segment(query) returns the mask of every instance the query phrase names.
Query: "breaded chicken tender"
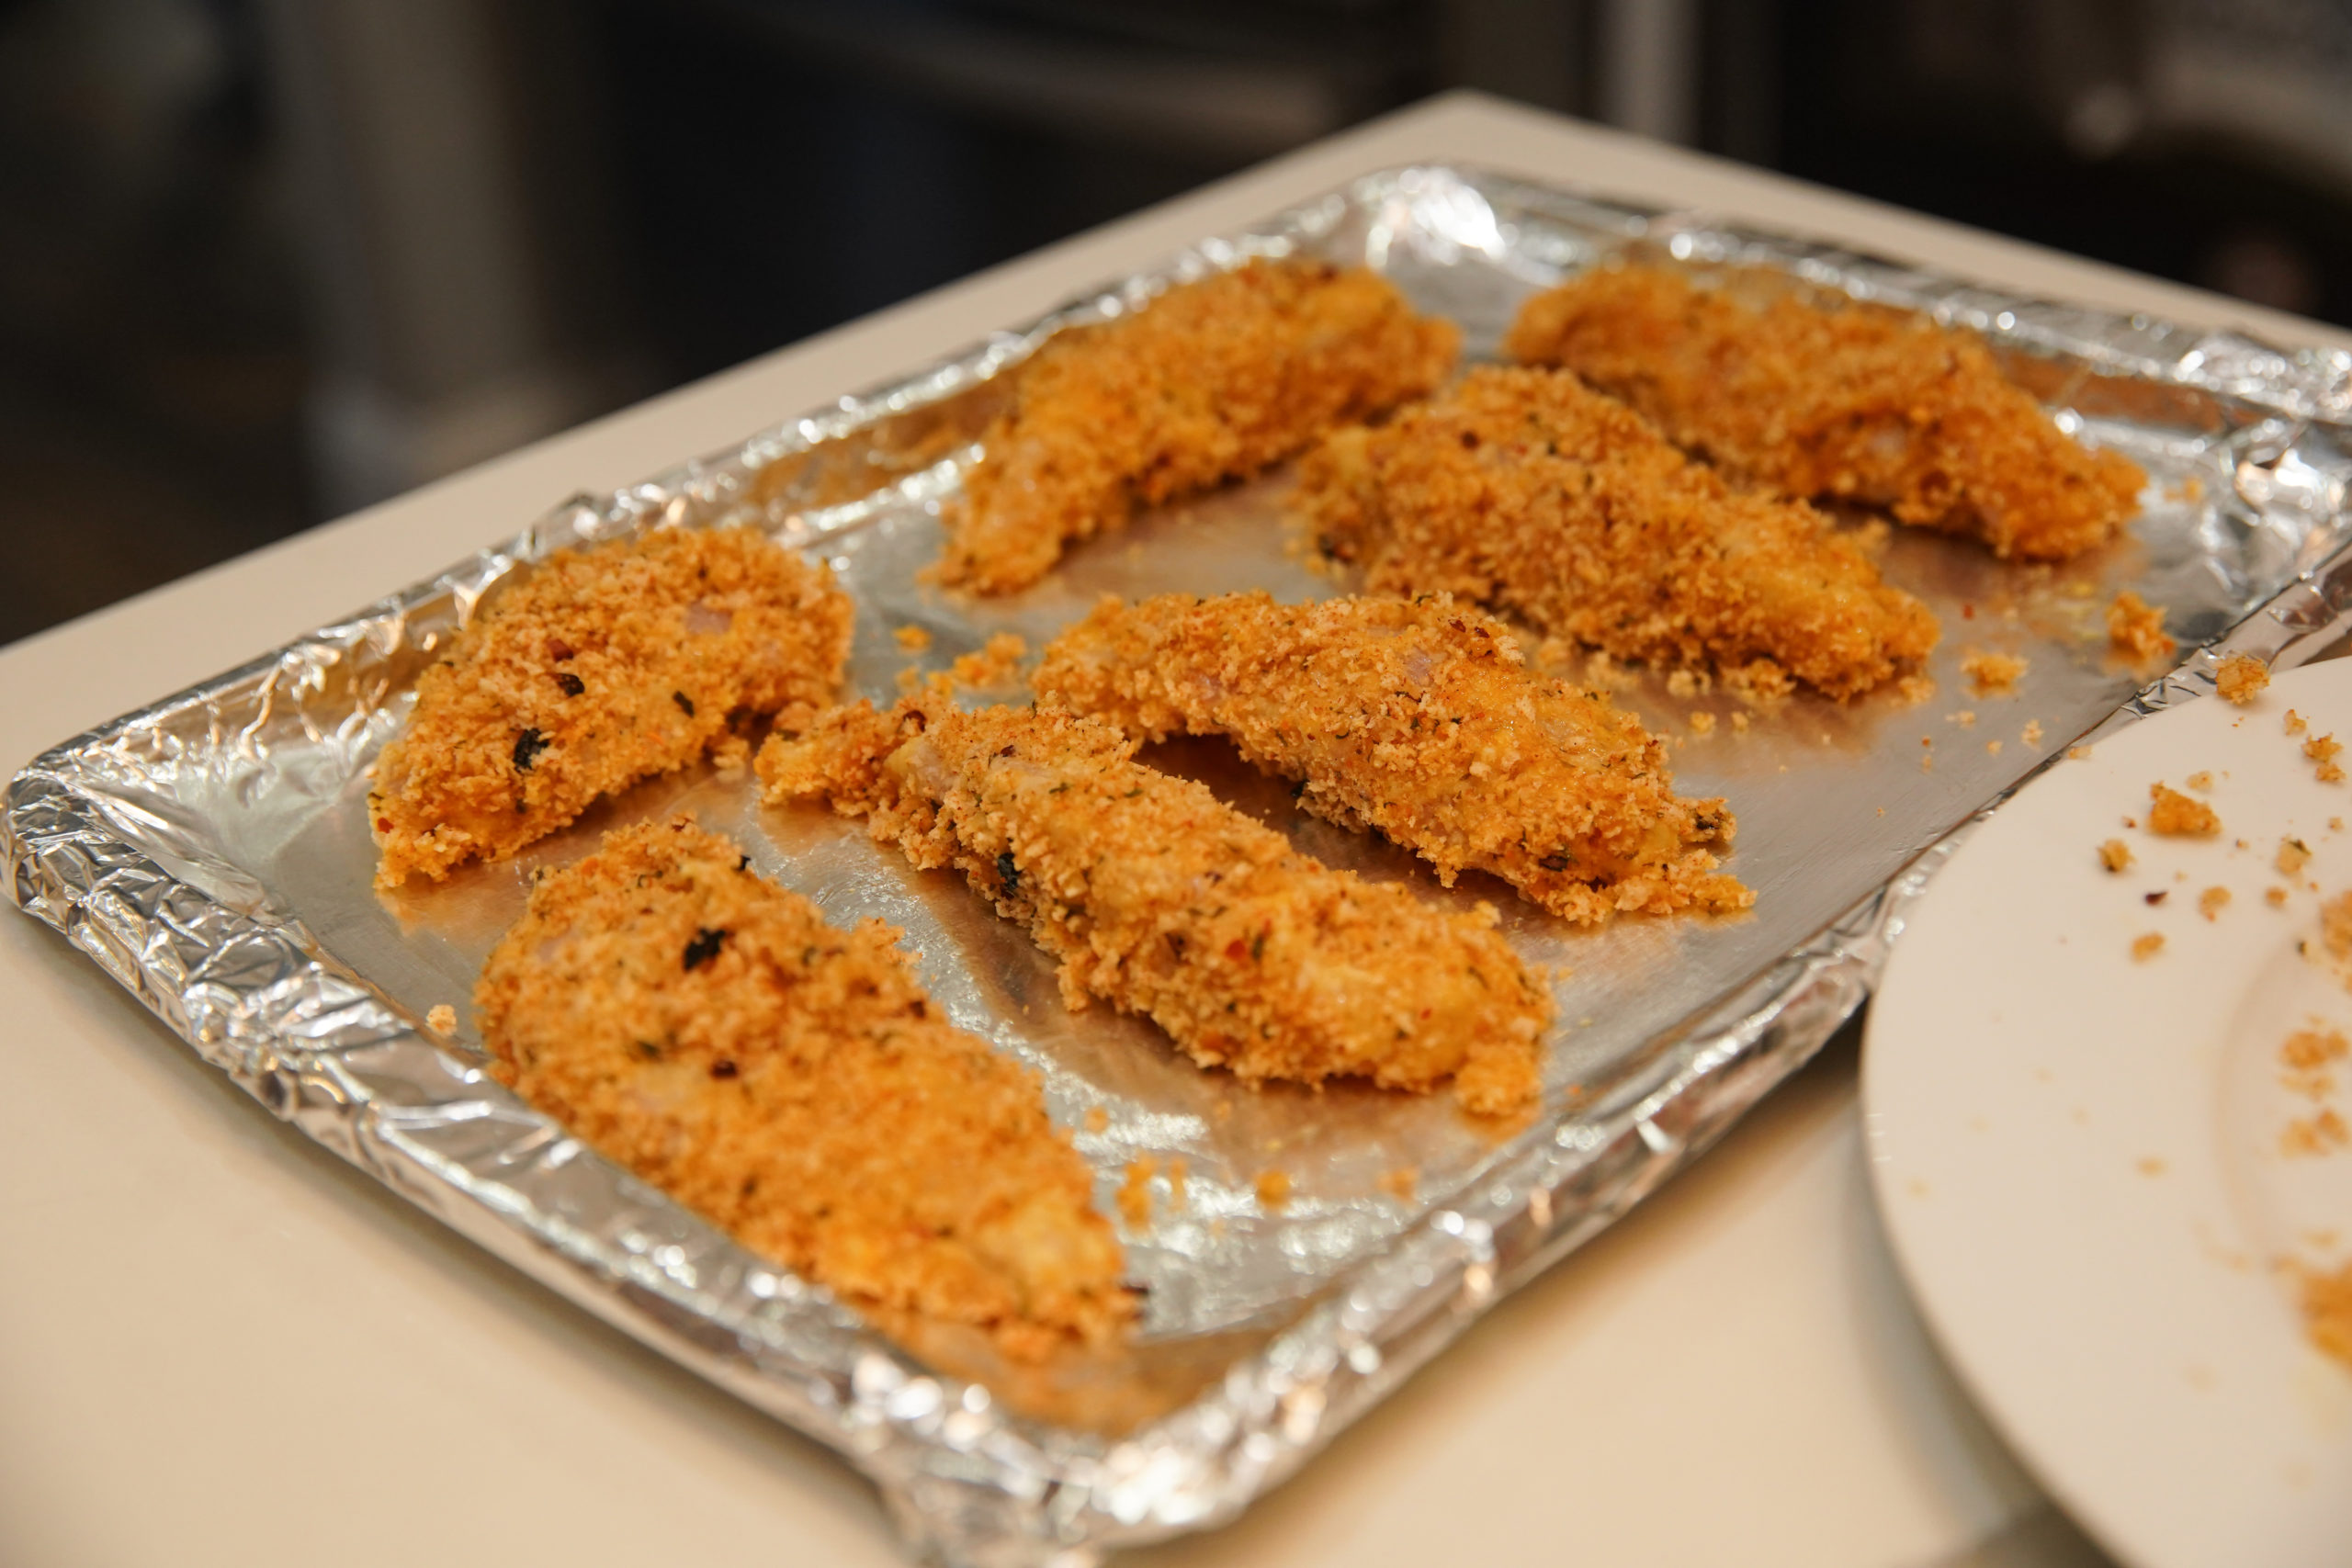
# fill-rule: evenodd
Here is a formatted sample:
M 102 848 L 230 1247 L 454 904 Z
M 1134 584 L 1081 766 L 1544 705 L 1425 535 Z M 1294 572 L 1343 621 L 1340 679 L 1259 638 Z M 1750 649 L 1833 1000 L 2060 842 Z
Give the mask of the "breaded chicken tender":
M 1939 635 L 1933 615 L 1914 598 L 1884 583 L 1871 559 L 1808 505 L 1735 491 L 1713 471 L 1687 458 L 1634 412 L 1555 369 L 1482 367 L 1439 398 L 1404 409 L 1388 425 L 1336 432 L 1305 462 L 1296 500 L 1328 554 L 1362 563 L 1367 589 L 1408 594 L 1451 592 L 1624 658 L 1668 667 L 1708 666 L 1761 691 L 1785 690 L 1792 676 L 1839 699 L 1878 685 L 1927 655 Z
M 1591 924 L 1621 912 L 1745 908 L 1754 895 L 1715 867 L 1736 828 L 1722 801 L 1677 797 L 1663 745 L 1602 694 L 1534 674 L 1504 625 L 1443 593 L 1419 601 L 1365 597 L 1283 606 L 1262 592 L 1204 599 L 1178 593 L 1127 605 L 1112 597 L 1050 644 L 1033 682 L 1037 694 L 1151 741 L 1179 733 L 1227 735 L 1256 766 L 1301 783 L 1300 806 L 1346 827 L 1374 829 L 1430 861 L 1449 886 L 1464 868 L 1498 874 L 1551 913 Z
M 1296 452 L 1336 423 L 1376 413 L 1435 386 L 1452 368 L 1460 334 L 1449 322 L 1418 316 L 1393 286 L 1374 273 L 1303 261 L 1261 261 L 1170 290 L 1132 315 L 1056 337 L 1019 374 L 1014 405 L 983 434 L 983 454 L 947 513 L 950 532 L 939 578 L 989 595 L 1018 590 L 1043 578 L 1067 547 L 1122 524 L 1134 510 L 1254 473 Z
M 853 607 L 828 570 L 748 527 L 665 531 L 583 551 L 558 550 L 497 597 L 458 636 L 447 656 L 424 671 L 407 726 L 381 752 L 368 802 L 380 856 L 378 885 L 391 889 L 417 872 L 437 881 L 468 859 L 500 859 L 567 825 L 600 795 L 689 763 L 729 739 L 731 722 L 755 715 L 794 723 L 836 697 L 851 639 Z
M 1832 497 L 1886 507 L 1903 523 L 1974 536 L 2005 558 L 2063 559 L 2103 545 L 2136 513 L 2145 474 L 2121 455 L 2087 449 L 2064 434 L 2030 394 L 2006 378 L 1981 340 L 1916 313 L 1857 302 L 1827 308 L 1788 295 L 1758 310 L 1664 267 L 1630 266 L 1591 270 L 1527 301 L 1506 340 L 1506 351 L 1519 361 L 1565 367 L 1654 419 L 1670 439 L 1743 479 L 1802 498 Z
M 956 712 L 936 686 L 880 713 L 865 703 L 824 716 L 803 739 L 771 740 L 757 763 L 769 802 L 820 795 L 924 868 L 952 865 L 1059 962 L 1062 996 L 1075 1010 L 1093 996 L 1152 1019 L 1193 1059 L 1252 1080 L 1363 1077 L 1388 1088 L 1423 1092 L 1452 1077 L 1457 1100 L 1476 1113 L 1514 1111 L 1538 1094 L 1539 1040 L 1552 1000 L 1497 931 L 1490 907 L 1475 916 L 1434 911 L 1405 889 L 1325 867 L 1197 784 L 1134 761 L 1135 743 L 1108 725 L 1051 707 Z
M 894 929 L 874 920 L 844 933 L 805 899 L 758 876 L 735 845 L 682 818 L 613 830 L 590 856 L 536 881 L 526 914 L 491 953 L 474 1000 L 495 1075 L 575 1134 L 763 1254 L 825 1285 L 888 1326 L 895 1314 L 986 1328 L 1007 1355 L 1033 1360 L 1065 1342 L 1107 1342 L 1125 1333 L 1136 1311 L 1111 1224 L 1091 1205 L 1091 1172 L 1047 1117 L 1035 1077 L 944 1021 L 915 981 Z

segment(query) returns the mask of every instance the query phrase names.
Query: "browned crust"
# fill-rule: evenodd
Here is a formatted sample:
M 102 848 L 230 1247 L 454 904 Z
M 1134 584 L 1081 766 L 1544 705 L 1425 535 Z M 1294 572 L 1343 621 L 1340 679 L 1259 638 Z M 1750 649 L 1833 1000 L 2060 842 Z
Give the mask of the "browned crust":
M 1502 623 L 1442 593 L 1422 601 L 1351 597 L 1291 606 L 1257 592 L 1206 599 L 1171 594 L 1128 605 L 1110 598 L 1049 645 L 1033 683 L 1038 694 L 1153 741 L 1178 733 L 1228 735 L 1253 764 L 1300 782 L 1302 807 L 1351 828 L 1374 829 L 1431 861 L 1447 886 L 1465 868 L 1498 874 L 1547 910 L 1577 922 L 1603 922 L 1614 913 L 1746 908 L 1754 894 L 1715 868 L 1736 827 L 1721 799 L 1692 801 L 1675 795 L 1664 746 L 1601 694 L 1535 675 Z
M 1624 266 L 1591 270 L 1527 301 L 1506 340 L 1506 351 L 1520 361 L 1566 367 L 1654 419 L 1672 440 L 1735 474 L 1798 497 L 1832 497 L 1887 507 L 1900 522 L 1972 536 L 2006 558 L 2063 559 L 2105 544 L 2137 511 L 2145 474 L 2121 455 L 2087 449 L 2063 434 L 2030 395 L 2006 378 L 1981 340 L 1912 312 L 1858 303 L 1819 304 L 1786 294 L 1758 310 L 1665 267 Z
M 1403 410 L 1387 426 L 1336 432 L 1304 463 L 1297 501 L 1328 553 L 1362 562 L 1367 588 L 1407 594 L 1449 592 L 1625 658 L 1669 667 L 1705 666 L 1767 690 L 1785 686 L 1791 674 L 1831 696 L 1848 696 L 1885 682 L 1926 656 L 1939 635 L 1933 615 L 1913 597 L 1885 584 L 1871 560 L 1809 506 L 1733 491 L 1712 470 L 1687 458 L 1636 413 L 1559 370 L 1476 368 L 1443 396 Z
M 894 928 L 871 920 L 846 933 L 826 923 L 809 902 L 751 873 L 735 845 L 681 818 L 614 830 L 589 857 L 537 881 L 525 916 L 492 951 L 475 995 L 476 1010 L 499 1077 L 585 1141 L 766 1256 L 797 1269 L 858 1306 L 987 1327 L 1008 1355 L 1035 1359 L 1065 1341 L 1107 1341 L 1125 1332 L 1135 1313 L 1111 1224 L 1091 1206 L 1091 1173 L 1046 1115 L 1035 1077 L 940 1017 L 913 977 Z
M 801 739 L 772 739 L 757 761 L 768 801 L 821 795 L 923 867 L 954 866 L 1059 962 L 1063 998 L 1075 1009 L 1095 996 L 1152 1019 L 1193 1058 L 1252 1079 L 1360 1077 L 1391 1088 L 1423 1092 L 1452 1077 L 1458 1100 L 1478 1113 L 1515 1111 L 1536 1097 L 1541 1034 L 1551 998 L 1495 930 L 1491 908 L 1476 916 L 1439 913 L 1397 886 L 1374 884 L 1313 861 L 1201 786 L 1135 762 L 1133 742 L 1107 725 L 1057 709 L 992 708 L 958 714 L 937 686 L 879 714 L 867 703 L 827 715 Z
M 1305 261 L 1261 261 L 1171 289 L 1135 314 L 1056 337 L 1020 373 L 1016 404 L 984 434 L 984 457 L 966 477 L 962 498 L 948 510 L 950 535 L 938 571 L 942 581 L 991 595 L 1023 588 L 1046 574 L 1067 546 L 1119 525 L 1136 509 L 1251 474 L 1295 452 L 1338 423 L 1375 413 L 1436 385 L 1453 366 L 1460 334 L 1449 322 L 1418 316 L 1390 283 L 1368 271 Z
M 447 657 L 424 671 L 407 726 L 379 757 L 368 809 L 381 854 L 378 884 L 390 889 L 417 872 L 437 881 L 469 858 L 500 859 L 567 825 L 600 795 L 690 762 L 729 737 L 730 725 L 754 716 L 804 716 L 836 695 L 852 634 L 853 607 L 826 570 L 748 527 L 663 531 L 584 551 L 559 550 L 503 592 L 458 635 Z

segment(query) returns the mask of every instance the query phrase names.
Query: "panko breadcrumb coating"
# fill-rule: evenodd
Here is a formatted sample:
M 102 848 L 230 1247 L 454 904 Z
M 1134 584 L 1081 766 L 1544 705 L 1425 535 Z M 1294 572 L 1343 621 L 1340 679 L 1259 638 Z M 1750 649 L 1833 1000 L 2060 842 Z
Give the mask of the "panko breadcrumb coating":
M 1305 462 L 1297 500 L 1328 553 L 1363 563 L 1367 588 L 1408 595 L 1442 592 L 1524 617 L 1541 629 L 1665 668 L 1710 665 L 1735 683 L 1766 691 L 1785 689 L 1792 675 L 1835 697 L 1852 695 L 1890 679 L 1925 656 L 1939 635 L 1933 615 L 1913 597 L 1885 584 L 1871 559 L 1808 505 L 1735 491 L 1709 468 L 1687 459 L 1639 415 L 1560 370 L 1480 367 L 1441 398 L 1406 408 L 1385 427 L 1336 432 Z
M 2107 608 L 2105 618 L 2110 647 L 2136 663 L 2171 657 L 2177 644 L 2165 630 L 2165 609 L 2146 603 L 2135 591 L 2120 591 Z
M 1430 861 L 1449 886 L 1464 868 L 1493 872 L 1555 915 L 1591 924 L 1618 912 L 1746 908 L 1754 894 L 1714 868 L 1736 827 L 1722 801 L 1678 798 L 1662 744 L 1605 695 L 1533 673 L 1504 625 L 1442 594 L 1418 602 L 1359 597 L 1283 606 L 1261 592 L 1205 599 L 1178 593 L 1127 605 L 1111 598 L 1050 644 L 1032 683 L 1040 696 L 1106 720 L 1141 740 L 1183 733 L 1228 735 L 1254 765 L 1301 783 L 1300 807 L 1349 828 L 1374 829 Z
M 1091 1172 L 1047 1117 L 1035 1077 L 945 1021 L 917 984 L 894 929 L 876 920 L 842 932 L 803 898 L 752 873 L 737 846 L 683 818 L 614 830 L 591 855 L 535 883 L 526 914 L 491 953 L 475 998 L 498 1077 L 588 1143 L 763 1254 L 888 1321 L 894 1313 L 989 1328 L 1007 1356 L 1035 1360 L 1064 1342 L 1106 1342 L 1123 1334 L 1136 1312 L 1111 1224 L 1091 1207 Z
M 1152 1019 L 1190 1055 L 1249 1079 L 1362 1077 L 1394 1089 L 1425 1092 L 1451 1077 L 1458 1100 L 1476 1113 L 1514 1111 L 1537 1094 L 1540 1033 L 1551 1012 L 1551 998 L 1497 931 L 1491 908 L 1475 917 L 1431 910 L 1404 888 L 1325 867 L 1204 788 L 1134 761 L 1136 743 L 1108 725 L 1056 708 L 955 710 L 937 685 L 881 713 L 865 703 L 824 716 L 805 738 L 771 741 L 756 764 L 769 802 L 820 795 L 844 814 L 868 816 L 872 832 L 924 868 L 953 865 L 1060 963 L 1061 993 L 1074 1010 L 1094 996 Z
M 2003 558 L 2063 559 L 2103 545 L 2136 513 L 2145 474 L 2121 455 L 2087 449 L 2064 434 L 2030 394 L 2006 378 L 1982 341 L 1913 312 L 1849 301 L 1826 305 L 1785 295 L 1759 310 L 1665 268 L 1633 266 L 1591 270 L 1527 301 L 1505 341 L 1506 353 L 1521 362 L 1563 366 L 1648 414 L 1676 444 L 1704 456 L 1735 477 L 1769 485 L 1785 494 L 1884 505 L 1899 522 L 1978 537 Z
M 850 644 L 853 607 L 828 570 L 748 527 L 662 531 L 587 550 L 558 550 L 495 598 L 457 637 L 447 657 L 423 671 L 407 728 L 382 750 L 369 798 L 370 821 L 381 852 L 378 885 L 392 889 L 418 872 L 436 880 L 471 858 L 500 859 L 567 825 L 600 795 L 692 761 L 730 737 L 730 722 L 752 715 L 796 723 L 835 697 Z
M 1252 474 L 1291 455 L 1339 423 L 1378 413 L 1436 385 L 1450 372 L 1460 337 L 1450 322 L 1418 316 L 1392 285 L 1370 271 L 1306 261 L 1254 261 L 1232 271 L 1173 288 L 1134 314 L 1054 338 L 1019 375 L 1013 405 L 983 434 L 983 457 L 965 478 L 963 497 L 950 507 L 941 581 L 989 595 L 1019 590 L 1044 577 L 1068 546 L 1120 525 L 1136 509 Z

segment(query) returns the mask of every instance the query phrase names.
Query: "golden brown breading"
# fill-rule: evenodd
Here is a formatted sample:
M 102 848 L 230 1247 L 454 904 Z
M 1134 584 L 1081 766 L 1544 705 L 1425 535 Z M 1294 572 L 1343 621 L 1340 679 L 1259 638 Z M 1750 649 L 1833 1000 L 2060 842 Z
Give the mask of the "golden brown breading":
M 690 762 L 728 738 L 730 721 L 743 716 L 804 716 L 836 695 L 850 641 L 854 610 L 827 570 L 748 527 L 663 531 L 584 551 L 559 550 L 499 595 L 459 634 L 447 657 L 423 672 L 407 728 L 381 753 L 368 806 L 381 856 L 378 884 L 390 889 L 418 871 L 437 881 L 469 858 L 499 859 L 568 824 L 600 795 Z
M 1538 1093 L 1539 1037 L 1552 1000 L 1494 928 L 1495 913 L 1441 914 L 1404 889 L 1324 866 L 1197 784 L 1134 761 L 1135 743 L 1107 725 L 1053 707 L 956 712 L 940 684 L 879 714 L 867 703 L 825 715 L 803 739 L 772 740 L 757 760 L 768 801 L 820 795 L 924 868 L 953 864 L 1059 963 L 1063 997 L 1074 1010 L 1093 995 L 1155 1020 L 1190 1055 L 1250 1079 L 1363 1077 L 1392 1088 L 1423 1092 L 1452 1077 L 1457 1100 L 1478 1113 L 1516 1111 Z
M 1637 414 L 1560 370 L 1485 367 L 1435 400 L 1406 408 L 1385 427 L 1336 432 L 1304 464 L 1298 499 L 1327 552 L 1363 562 L 1367 587 L 1411 595 L 1448 591 L 1625 658 L 1668 666 L 1707 666 L 1764 690 L 1782 689 L 1791 674 L 1836 697 L 1884 682 L 1933 648 L 1939 627 L 1922 604 L 1883 582 L 1873 562 L 1808 505 L 1733 491 L 1712 469 L 1688 459 Z
M 1651 416 L 1672 440 L 1735 475 L 1798 497 L 1831 497 L 1888 507 L 1900 522 L 1979 537 L 2003 558 L 2063 559 L 2104 544 L 2136 513 L 2145 474 L 2120 454 L 2089 450 L 2064 434 L 2030 394 L 2006 378 L 1982 341 L 1912 312 L 1855 302 L 1827 307 L 1786 295 L 1759 311 L 1663 267 L 1631 266 L 1592 270 L 1528 301 L 1505 341 L 1508 354 L 1523 362 L 1564 366 Z
M 1111 1224 L 1091 1206 L 1091 1172 L 1047 1118 L 1035 1076 L 946 1021 L 924 997 L 891 927 L 871 920 L 846 933 L 828 924 L 808 900 L 761 879 L 731 843 L 681 818 L 613 830 L 592 855 L 537 881 L 526 914 L 492 953 L 475 996 L 477 1013 L 499 1077 L 588 1143 L 765 1255 L 888 1320 L 896 1312 L 988 1327 L 1007 1354 L 1034 1359 L 1066 1340 L 1107 1341 L 1125 1331 L 1135 1313 Z
M 1208 599 L 1170 594 L 1129 606 L 1111 598 L 1050 644 L 1032 683 L 1038 694 L 1151 741 L 1180 733 L 1228 735 L 1253 764 L 1301 783 L 1300 806 L 1346 827 L 1374 829 L 1432 862 L 1449 886 L 1463 868 L 1493 872 L 1554 914 L 1589 924 L 1616 913 L 1747 908 L 1754 894 L 1714 868 L 1736 827 L 1721 799 L 1691 801 L 1674 795 L 1664 746 L 1605 695 L 1534 673 L 1503 624 L 1442 593 L 1420 601 L 1357 597 L 1284 606 L 1256 592 Z
M 940 568 L 941 581 L 989 594 L 1016 591 L 1042 578 L 1068 546 L 1119 525 L 1136 509 L 1251 474 L 1294 453 L 1339 423 L 1376 413 L 1433 387 L 1451 370 L 1460 334 L 1449 322 L 1419 317 L 1392 286 L 1374 273 L 1304 261 L 1260 261 L 1170 291 L 1133 315 L 1057 337 L 1020 373 L 1015 404 L 984 433 L 983 454 L 948 513 L 950 536 Z

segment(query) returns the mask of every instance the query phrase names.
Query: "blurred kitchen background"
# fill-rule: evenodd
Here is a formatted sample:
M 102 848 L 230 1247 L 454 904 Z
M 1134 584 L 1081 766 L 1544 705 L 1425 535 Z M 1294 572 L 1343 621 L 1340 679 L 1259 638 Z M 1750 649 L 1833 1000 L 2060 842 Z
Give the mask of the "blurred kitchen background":
M 1126 212 L 1450 85 L 1473 86 L 2280 308 L 2352 324 L 2352 0 L 0 0 L 0 643 Z

